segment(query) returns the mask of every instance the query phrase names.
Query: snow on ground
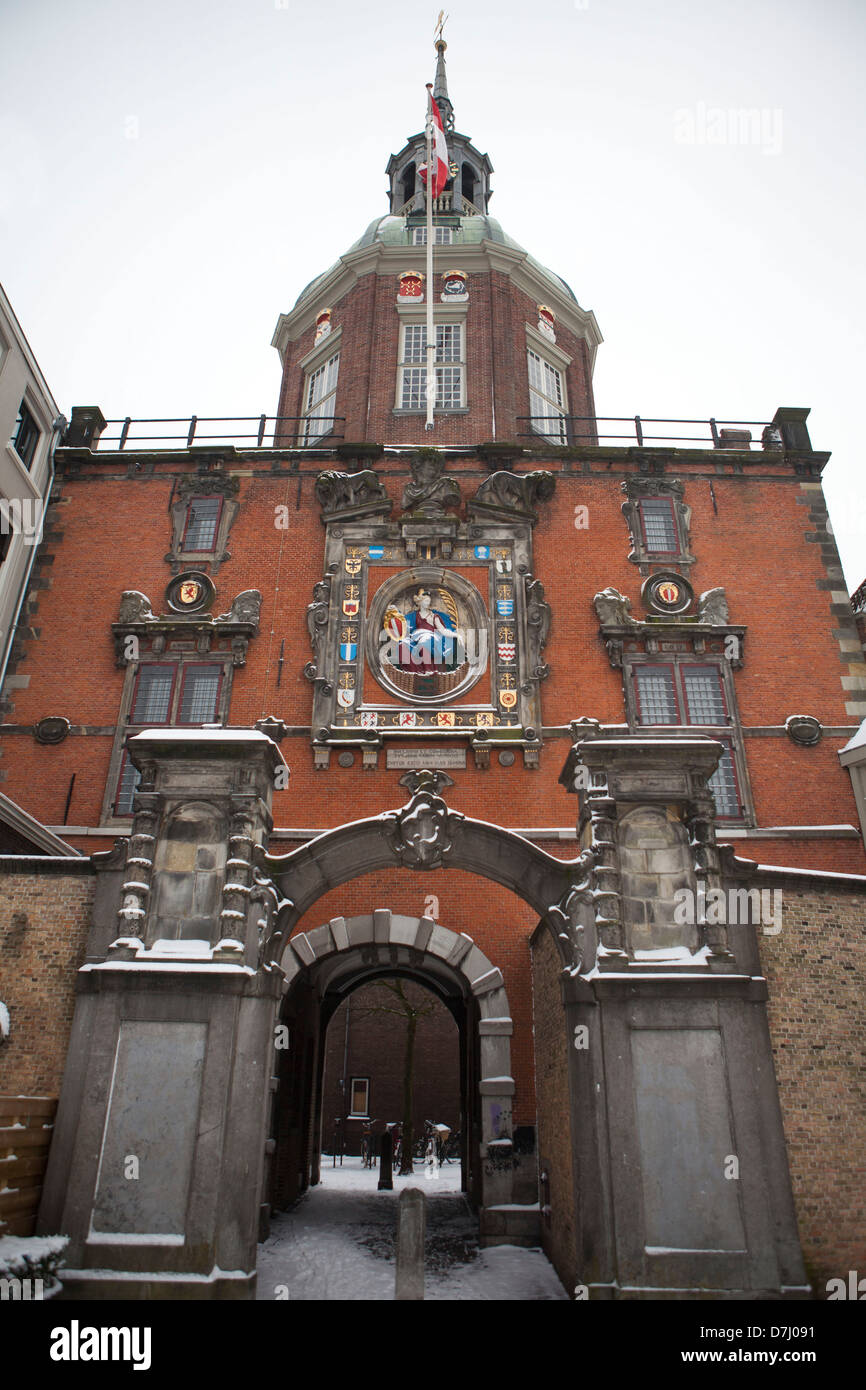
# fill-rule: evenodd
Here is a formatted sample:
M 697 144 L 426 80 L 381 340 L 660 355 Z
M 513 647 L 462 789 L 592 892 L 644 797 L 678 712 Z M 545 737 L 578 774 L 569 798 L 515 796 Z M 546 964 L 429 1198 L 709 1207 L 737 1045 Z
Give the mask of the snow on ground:
M 320 1184 L 307 1192 L 290 1212 L 273 1216 L 269 1238 L 259 1246 L 257 1300 L 289 1299 L 295 1301 L 392 1300 L 394 1296 L 396 1216 L 400 1191 L 409 1186 L 419 1187 L 428 1196 L 425 1259 L 425 1297 L 429 1300 L 477 1300 L 486 1301 L 567 1300 L 567 1294 L 543 1252 L 508 1245 L 479 1250 L 478 1223 L 460 1189 L 460 1165 L 446 1164 L 434 1179 L 426 1179 L 424 1164 L 418 1161 L 414 1177 L 394 1178 L 394 1191 L 377 1191 L 378 1170 L 363 1169 L 359 1158 L 344 1158 L 342 1168 L 323 1156 Z

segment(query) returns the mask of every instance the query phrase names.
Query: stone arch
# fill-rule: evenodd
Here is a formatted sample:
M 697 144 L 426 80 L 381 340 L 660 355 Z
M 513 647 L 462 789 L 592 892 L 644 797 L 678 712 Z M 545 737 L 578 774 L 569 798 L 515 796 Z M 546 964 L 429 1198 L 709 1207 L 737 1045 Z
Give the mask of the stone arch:
M 482 1233 L 497 1224 L 489 1209 L 511 1203 L 513 1192 L 513 1081 L 511 1069 L 512 1018 L 502 973 L 465 933 L 458 934 L 431 919 L 378 910 L 349 918 L 337 917 L 311 931 L 292 936 L 282 961 L 286 977 L 286 1006 L 295 1019 L 295 1062 L 307 1075 L 294 1078 L 293 1093 L 307 1086 L 307 1093 L 297 1103 L 294 1131 L 308 1137 L 308 1152 L 295 1154 L 295 1172 L 299 1161 L 308 1165 L 314 1182 L 317 1176 L 317 1117 L 321 1102 L 320 1087 L 309 1065 L 309 1038 L 317 1033 L 320 1047 L 334 1007 L 358 984 L 388 974 L 404 975 L 424 985 L 445 1001 L 461 1029 L 461 1059 L 466 1133 L 464 1183 L 482 1208 Z
M 283 901 L 262 945 L 262 959 L 282 966 L 293 929 L 319 898 L 332 889 L 377 870 L 396 866 L 416 870 L 452 868 L 473 873 L 504 886 L 532 907 L 551 929 L 564 965 L 573 965 L 573 951 L 560 925 L 576 912 L 577 885 L 586 877 L 590 862 L 585 852 L 573 860 L 557 859 L 510 830 L 451 811 L 428 783 L 421 783 L 403 809 L 343 825 L 322 834 L 286 856 L 265 855 L 262 860 Z M 406 774 L 413 778 L 441 778 L 441 774 Z

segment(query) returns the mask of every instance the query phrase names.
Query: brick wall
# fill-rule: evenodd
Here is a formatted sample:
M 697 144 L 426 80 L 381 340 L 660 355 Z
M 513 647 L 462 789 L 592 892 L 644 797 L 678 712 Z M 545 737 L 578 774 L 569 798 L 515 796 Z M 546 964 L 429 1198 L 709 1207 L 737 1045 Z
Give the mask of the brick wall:
M 49 861 L 36 858 L 23 863 L 0 859 L 0 996 L 9 1008 L 11 1024 L 10 1039 L 0 1047 L 0 1095 L 57 1096 L 61 1084 L 75 1003 L 75 977 L 84 957 L 96 880 L 87 861 Z
M 866 1143 L 866 891 L 811 880 L 756 877 L 749 885 L 782 889 L 782 929 L 777 935 L 759 935 L 761 959 L 769 990 L 768 1015 L 800 1236 L 808 1274 L 818 1297 L 824 1297 L 827 1279 L 847 1276 L 848 1269 L 866 1270 L 866 1186 L 863 1167 Z
M 343 1120 L 346 1153 L 359 1154 L 363 1121 L 346 1119 L 352 1077 L 369 1078 L 369 1117 L 377 1121 L 373 1133 L 381 1136 L 387 1123 L 403 1120 L 403 1084 L 407 1025 L 402 1017 L 387 1011 L 401 1008 L 390 993 L 378 985 L 360 987 L 337 1010 L 328 1027 L 323 1092 L 323 1150 L 330 1150 L 337 1116 Z M 419 1017 L 414 1048 L 414 1099 L 413 1118 L 416 1139 L 422 1135 L 424 1120 L 447 1124 L 455 1131 L 461 1128 L 458 1028 L 451 1014 L 431 992 L 407 980 L 402 981 L 404 992 L 412 1004 L 432 1011 Z M 344 1073 L 344 1054 L 347 1092 L 345 1104 L 341 1084 Z M 347 1011 L 349 1016 L 348 1050 L 345 1055 Z

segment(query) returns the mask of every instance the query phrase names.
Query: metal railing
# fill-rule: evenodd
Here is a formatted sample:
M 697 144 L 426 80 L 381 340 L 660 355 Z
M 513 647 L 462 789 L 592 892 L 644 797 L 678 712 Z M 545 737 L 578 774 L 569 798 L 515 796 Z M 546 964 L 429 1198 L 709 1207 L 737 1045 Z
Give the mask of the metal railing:
M 783 441 L 779 425 L 773 422 L 706 419 L 678 419 L 666 417 L 581 417 L 555 415 L 518 417 L 518 423 L 528 423 L 529 431 L 518 433 L 518 438 L 543 438 L 545 442 L 561 446 L 627 443 L 643 447 L 648 445 L 660 447 L 692 443 L 717 449 L 783 449 Z M 704 434 L 683 434 L 674 429 L 654 430 L 655 426 L 705 426 L 709 432 Z M 603 432 L 598 427 L 605 424 L 630 426 L 627 432 Z M 752 430 L 761 430 L 759 437 L 753 437 Z
M 135 419 L 131 417 L 108 420 L 95 448 L 123 450 L 127 448 L 188 448 L 197 445 L 233 444 L 242 447 L 267 448 L 305 448 L 328 447 L 332 441 L 341 441 L 345 436 L 336 432 L 336 426 L 345 422 L 345 417 L 311 417 L 270 416 L 264 414 L 256 417 L 162 417 Z M 161 430 L 149 433 L 139 433 L 139 427 L 181 425 L 184 429 L 178 433 Z M 252 425 L 250 429 L 227 429 L 211 432 L 200 428 L 215 425 L 239 426 Z M 110 433 L 111 427 L 119 427 L 116 433 Z
M 129 417 L 108 420 L 96 443 L 90 443 L 88 447 L 104 450 L 153 450 L 230 445 L 246 448 L 331 450 L 332 445 L 346 438 L 336 427 L 345 424 L 345 417 L 261 416 L 246 417 L 152 417 L 136 419 Z M 780 427 L 776 422 L 629 416 L 625 417 L 585 417 L 562 415 L 517 416 L 517 423 L 529 425 L 528 430 L 518 432 L 517 439 L 534 440 L 558 447 L 586 445 L 636 445 L 643 448 L 688 445 L 724 450 L 783 450 L 784 443 Z M 703 426 L 705 433 L 680 433 L 681 426 Z M 628 426 L 628 431 L 602 429 L 604 425 Z M 67 434 L 74 439 L 75 418 Z M 170 430 L 170 426 L 182 426 L 179 431 Z

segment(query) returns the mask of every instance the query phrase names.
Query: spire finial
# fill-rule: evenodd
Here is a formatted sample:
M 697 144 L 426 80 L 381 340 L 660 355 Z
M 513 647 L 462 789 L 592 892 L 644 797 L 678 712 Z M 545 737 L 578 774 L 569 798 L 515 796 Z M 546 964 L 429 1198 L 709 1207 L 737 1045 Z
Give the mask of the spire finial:
M 448 94 L 447 81 L 444 56 L 447 45 L 443 35 L 444 25 L 448 17 L 443 10 L 440 10 L 435 30 L 435 36 L 434 45 L 438 53 L 435 79 L 433 91 L 433 97 L 439 108 L 445 130 L 452 130 L 454 126 L 453 107 Z

